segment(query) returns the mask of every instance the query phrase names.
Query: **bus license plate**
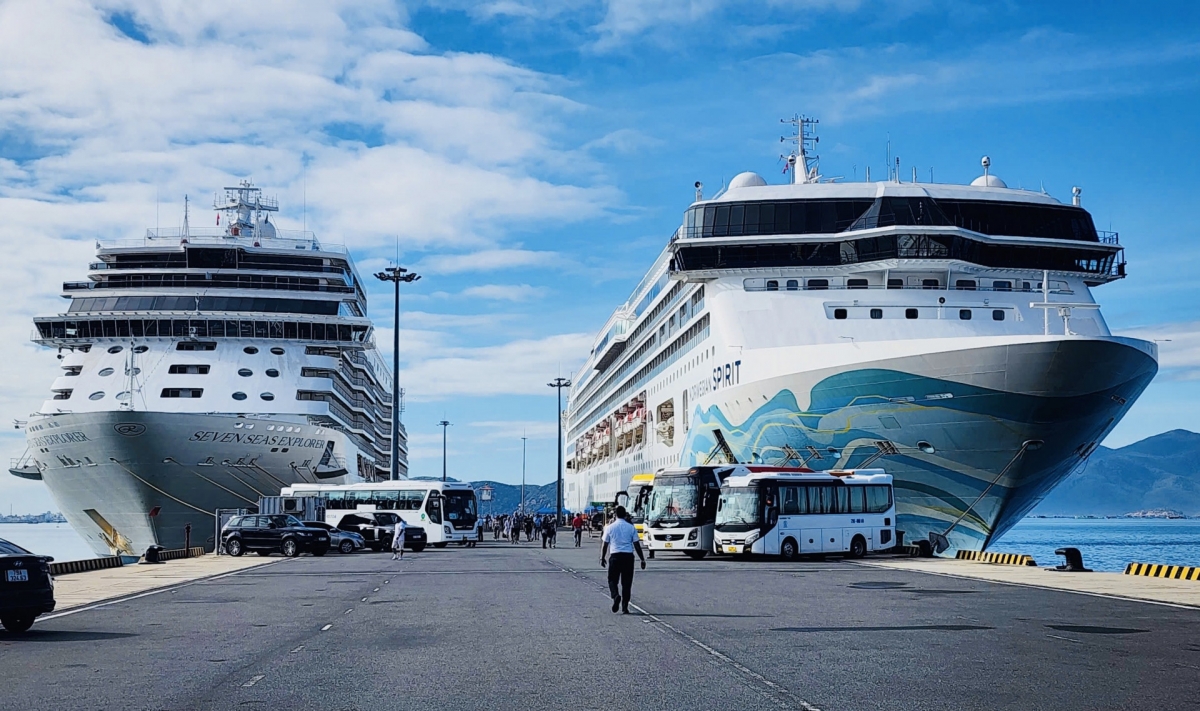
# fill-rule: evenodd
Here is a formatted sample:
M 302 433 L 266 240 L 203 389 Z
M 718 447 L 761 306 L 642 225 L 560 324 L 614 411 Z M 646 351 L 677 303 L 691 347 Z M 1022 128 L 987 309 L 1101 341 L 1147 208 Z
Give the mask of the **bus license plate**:
M 673 543 L 671 542 L 665 542 L 664 545 L 665 548 L 673 548 Z
M 732 554 L 736 554 L 740 553 L 739 547 L 736 545 L 726 545 L 724 548 L 726 553 Z
M 28 570 L 8 570 L 6 573 L 6 578 L 7 582 L 28 582 Z

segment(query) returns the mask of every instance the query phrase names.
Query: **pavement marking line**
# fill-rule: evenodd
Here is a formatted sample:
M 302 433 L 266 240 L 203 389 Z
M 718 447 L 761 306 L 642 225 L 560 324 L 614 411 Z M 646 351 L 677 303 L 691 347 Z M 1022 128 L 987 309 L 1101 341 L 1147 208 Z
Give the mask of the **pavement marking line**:
M 1066 641 L 1078 644 L 1082 644 L 1082 640 L 1078 640 L 1061 636 L 1050 634 L 1045 635 L 1050 638 Z
M 782 708 L 794 707 L 807 711 L 820 711 L 820 709 L 797 696 L 784 687 L 768 679 L 725 654 L 656 616 L 634 603 L 630 603 L 630 607 L 636 610 L 651 621 L 651 623 L 665 632 L 675 634 L 731 668 L 743 676 L 767 688 L 758 690 Z M 547 559 L 548 564 L 556 567 L 562 572 L 576 575 L 577 571 Z M 595 582 L 594 586 L 607 596 L 608 591 Z M 584 575 L 581 580 L 585 582 L 592 582 Z
M 333 627 L 332 623 L 328 624 L 327 624 L 321 628 L 321 631 L 327 631 Z
M 368 598 L 366 597 L 362 597 L 360 601 L 362 602 L 366 602 Z
M 379 592 L 380 588 L 376 588 L 372 591 L 375 592 Z
M 289 652 L 290 653 L 297 653 L 304 649 L 306 645 L 299 645 L 299 646 Z
M 265 675 L 256 675 L 241 685 L 243 688 L 247 688 L 252 687 L 260 681 L 265 678 Z
M 342 614 L 350 614 L 353 610 L 355 608 L 349 608 Z

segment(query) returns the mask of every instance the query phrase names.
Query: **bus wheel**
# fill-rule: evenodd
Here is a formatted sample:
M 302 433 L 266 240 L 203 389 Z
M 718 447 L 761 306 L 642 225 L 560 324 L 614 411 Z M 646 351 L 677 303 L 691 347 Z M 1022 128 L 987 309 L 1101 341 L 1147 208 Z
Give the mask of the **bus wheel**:
M 694 551 L 685 551 L 686 555 L 695 560 L 701 560 L 707 555 L 708 551 L 706 550 L 698 550 Z
M 850 557 L 856 559 L 862 558 L 866 555 L 867 549 L 867 545 L 865 539 L 860 535 L 856 535 L 852 540 L 850 547 L 849 554 Z
M 799 549 L 798 545 L 794 539 L 789 537 L 782 542 L 780 548 L 780 557 L 787 561 L 796 561 L 799 557 Z

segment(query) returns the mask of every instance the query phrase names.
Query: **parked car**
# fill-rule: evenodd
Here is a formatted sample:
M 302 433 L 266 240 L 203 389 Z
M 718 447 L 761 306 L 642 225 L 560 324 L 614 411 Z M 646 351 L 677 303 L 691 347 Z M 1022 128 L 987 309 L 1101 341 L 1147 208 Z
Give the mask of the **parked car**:
M 278 551 L 288 557 L 295 557 L 306 551 L 315 556 L 322 556 L 330 549 L 330 534 L 323 529 L 306 527 L 297 517 L 284 514 L 269 515 L 249 515 L 237 516 L 230 520 L 222 530 L 221 540 L 226 552 L 232 556 L 240 556 L 247 551 L 253 551 L 260 555 L 266 556 Z
M 391 548 L 395 525 L 400 520 L 396 513 L 384 512 L 358 511 L 352 514 L 348 514 L 340 520 L 337 527 L 342 530 L 358 532 L 362 535 L 368 547 L 377 552 Z M 418 552 L 423 551 L 427 543 L 427 537 L 424 528 L 410 525 L 406 527 L 405 548 Z
M 36 617 L 54 610 L 56 603 L 54 596 L 54 586 L 49 567 L 52 558 L 35 554 L 0 538 L 0 624 L 12 633 L 26 632 L 32 625 Z
M 365 547 L 365 541 L 362 535 L 356 532 L 341 530 L 325 522 L 313 521 L 303 521 L 304 525 L 311 528 L 318 528 L 328 532 L 331 540 L 331 548 L 335 549 L 344 554 L 348 554 Z

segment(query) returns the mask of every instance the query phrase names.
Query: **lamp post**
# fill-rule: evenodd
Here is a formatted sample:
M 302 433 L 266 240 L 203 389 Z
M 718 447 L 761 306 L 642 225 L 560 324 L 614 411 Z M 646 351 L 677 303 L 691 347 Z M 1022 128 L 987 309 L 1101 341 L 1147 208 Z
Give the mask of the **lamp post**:
M 398 441 L 399 425 L 399 391 L 398 380 L 399 358 L 399 304 L 400 282 L 410 283 L 420 279 L 419 275 L 399 267 L 389 267 L 373 275 L 379 280 L 393 283 L 395 288 L 394 301 L 394 329 L 392 387 L 391 457 L 390 462 L 390 480 L 398 480 L 398 467 L 399 445 Z
M 556 413 L 558 440 L 557 455 L 556 502 L 556 522 L 562 523 L 562 506 L 563 500 L 562 489 L 563 467 L 563 446 L 561 390 L 572 385 L 571 380 L 558 377 L 547 385 L 557 389 L 557 406 Z
M 446 435 L 447 429 L 451 424 L 448 420 L 443 420 L 438 423 L 438 425 L 443 427 L 443 469 L 442 480 L 443 482 L 447 481 L 446 451 Z
M 522 440 L 522 472 L 521 495 L 521 499 L 519 509 L 520 513 L 524 516 L 525 494 L 525 484 L 526 462 L 526 442 L 527 438 L 523 435 Z

